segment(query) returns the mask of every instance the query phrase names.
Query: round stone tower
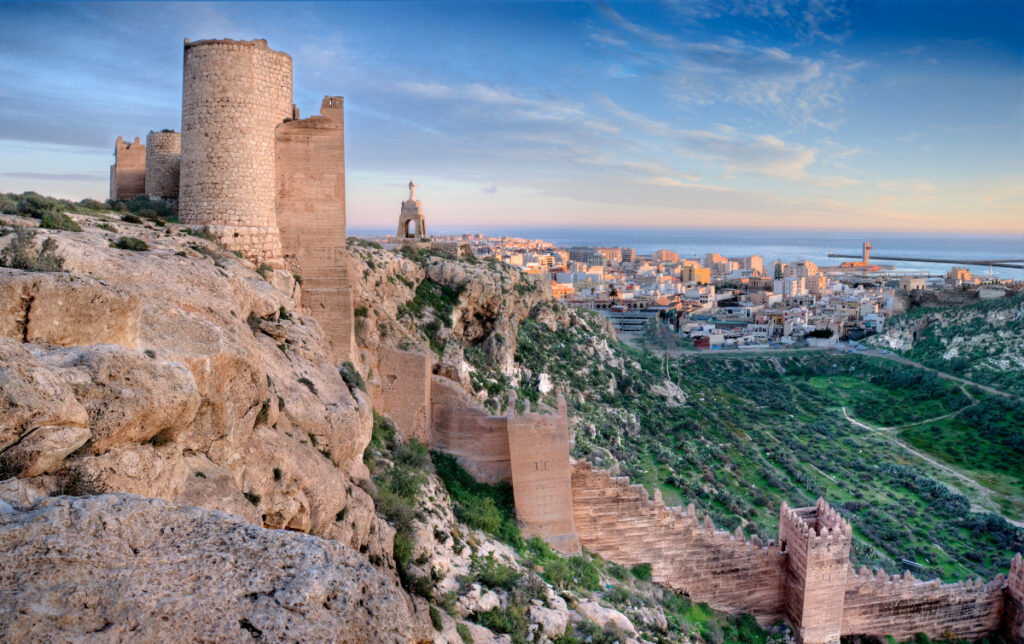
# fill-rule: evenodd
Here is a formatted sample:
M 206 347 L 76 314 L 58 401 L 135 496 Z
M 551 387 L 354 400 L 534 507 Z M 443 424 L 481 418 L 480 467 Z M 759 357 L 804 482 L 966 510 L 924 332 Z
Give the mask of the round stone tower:
M 193 42 L 185 41 L 184 62 L 179 205 L 179 217 L 182 224 L 204 225 L 229 249 L 240 251 L 250 259 L 259 261 L 282 256 L 275 214 L 275 127 L 293 115 L 292 92 L 292 60 L 290 56 L 270 49 L 265 41 L 206 40 Z
M 179 190 L 180 163 L 181 149 L 181 133 L 166 130 L 158 132 L 149 132 L 146 141 L 146 158 L 145 191 L 150 198 L 169 199 L 177 199 Z

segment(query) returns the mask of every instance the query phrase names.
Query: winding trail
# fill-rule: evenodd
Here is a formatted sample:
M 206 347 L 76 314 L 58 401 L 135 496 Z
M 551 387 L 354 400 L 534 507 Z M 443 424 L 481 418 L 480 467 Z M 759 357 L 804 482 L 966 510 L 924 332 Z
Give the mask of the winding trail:
M 881 436 L 886 440 L 950 475 L 963 483 L 980 498 L 984 500 L 990 507 L 984 509 L 1000 514 L 1009 523 L 1024 528 L 1024 521 L 1018 521 L 1006 516 L 998 509 L 998 505 L 992 500 L 992 495 L 999 493 L 985 486 L 981 483 L 946 464 L 914 448 L 895 437 L 891 433 L 892 428 L 876 428 L 855 419 L 848 414 L 845 406 L 842 406 L 842 413 L 846 420 L 856 426 L 873 432 Z M 937 417 L 924 422 L 931 422 L 943 417 Z

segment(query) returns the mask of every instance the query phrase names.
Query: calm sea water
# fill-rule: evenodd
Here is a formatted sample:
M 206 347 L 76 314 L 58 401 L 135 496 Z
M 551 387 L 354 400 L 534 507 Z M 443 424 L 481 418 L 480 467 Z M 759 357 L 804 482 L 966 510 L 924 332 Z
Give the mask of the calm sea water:
M 439 229 L 435 227 L 431 232 L 436 235 L 472 233 L 542 239 L 560 246 L 631 246 L 640 254 L 648 254 L 664 247 L 686 257 L 703 258 L 705 253 L 713 252 L 735 257 L 757 254 L 763 256 L 766 267 L 777 259 L 786 262 L 807 258 L 819 265 L 834 265 L 846 260 L 828 257 L 829 253 L 859 255 L 866 236 L 857 233 L 830 231 L 806 231 L 651 228 L 547 228 Z M 871 235 L 872 255 L 950 259 L 1003 259 L 1024 260 L 1024 235 L 989 235 L 884 233 Z M 941 274 L 957 263 L 942 264 L 877 260 L 879 264 L 894 265 L 897 269 Z M 992 268 L 992 275 L 1024 281 L 1024 269 Z M 391 229 L 355 229 L 348 230 L 351 236 L 393 234 Z M 988 275 L 989 269 L 983 266 L 970 266 L 976 275 Z

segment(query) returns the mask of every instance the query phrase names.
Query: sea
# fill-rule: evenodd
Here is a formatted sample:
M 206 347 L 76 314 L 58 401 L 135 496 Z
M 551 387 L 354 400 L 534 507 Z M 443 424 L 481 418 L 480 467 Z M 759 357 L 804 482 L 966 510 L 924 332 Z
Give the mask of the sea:
M 952 266 L 964 265 L 958 260 L 1011 260 L 1024 265 L 1024 234 L 995 235 L 932 233 L 881 233 L 868 236 L 854 232 L 730 229 L 638 228 L 576 228 L 542 227 L 524 228 L 512 227 L 469 229 L 431 229 L 433 235 L 451 235 L 469 233 L 545 240 L 564 248 L 572 246 L 620 246 L 634 248 L 638 254 L 646 255 L 660 249 L 668 249 L 686 258 L 702 259 L 706 253 L 717 253 L 729 257 L 761 255 L 767 270 L 776 259 L 786 262 L 807 259 L 821 266 L 837 265 L 848 259 L 827 257 L 831 253 L 861 256 L 864 241 L 871 243 L 871 256 L 888 256 L 932 258 L 955 260 L 948 263 L 933 263 L 872 259 L 873 264 L 892 266 L 899 272 L 941 276 Z M 1005 279 L 1024 280 L 1024 269 L 978 266 L 966 266 L 977 276 L 993 276 Z M 347 234 L 355 236 L 393 235 L 393 229 L 350 228 Z

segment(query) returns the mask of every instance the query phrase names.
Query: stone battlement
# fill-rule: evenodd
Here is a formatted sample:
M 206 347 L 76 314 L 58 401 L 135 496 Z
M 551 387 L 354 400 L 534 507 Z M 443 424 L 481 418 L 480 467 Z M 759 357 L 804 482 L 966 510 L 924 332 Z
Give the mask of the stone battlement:
M 852 539 L 852 526 L 823 499 L 819 498 L 813 507 L 794 509 L 783 501 L 780 522 L 785 523 L 793 534 L 798 534 L 809 541 L 812 547 L 825 546 L 830 541 L 848 540 Z
M 223 50 L 246 51 L 248 50 L 260 52 L 265 52 L 288 60 L 289 67 L 293 58 L 288 54 L 284 52 L 271 49 L 266 39 L 241 40 L 227 39 L 208 39 L 193 41 L 186 37 L 184 40 L 184 47 L 186 51 L 197 48 L 214 48 Z

